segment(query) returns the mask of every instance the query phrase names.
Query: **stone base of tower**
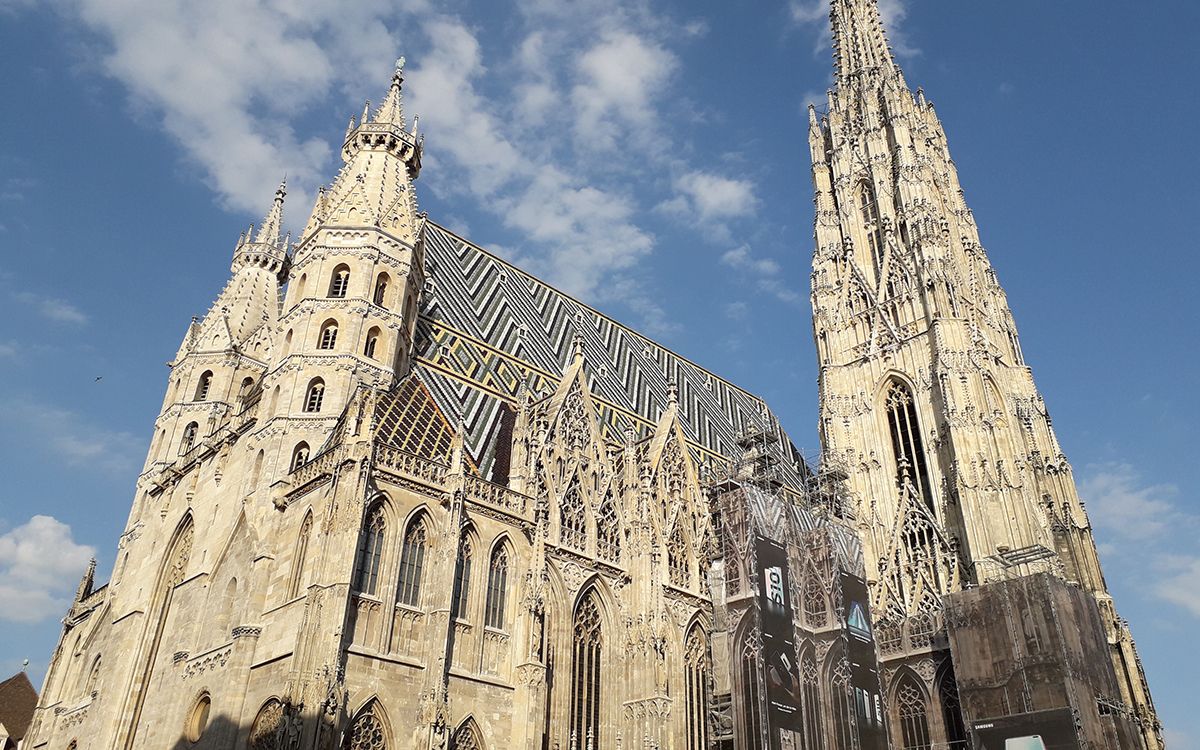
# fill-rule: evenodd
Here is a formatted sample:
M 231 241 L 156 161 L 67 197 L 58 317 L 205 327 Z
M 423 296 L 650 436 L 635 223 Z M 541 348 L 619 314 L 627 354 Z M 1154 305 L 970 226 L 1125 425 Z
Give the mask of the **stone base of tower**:
M 1029 748 L 1067 749 L 1094 748 L 1141 750 L 1145 747 L 1133 712 L 1123 703 L 1100 610 L 1093 595 L 1050 574 L 1040 573 L 988 584 L 949 595 L 945 600 L 946 625 L 963 714 L 975 749 L 1011 747 L 1010 740 L 1025 737 Z

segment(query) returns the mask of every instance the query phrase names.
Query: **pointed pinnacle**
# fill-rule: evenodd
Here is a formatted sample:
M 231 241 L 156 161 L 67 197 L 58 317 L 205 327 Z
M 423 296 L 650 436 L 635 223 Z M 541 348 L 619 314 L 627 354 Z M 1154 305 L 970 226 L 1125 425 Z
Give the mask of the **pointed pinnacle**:
M 265 243 L 278 244 L 280 237 L 281 230 L 283 205 L 286 194 L 286 176 L 277 188 L 272 205 L 263 221 L 254 241 L 258 243 Z
M 403 56 L 396 61 L 396 65 L 387 94 L 378 109 L 372 122 L 383 124 L 393 124 L 403 129 L 404 123 L 402 100 L 403 71 L 405 61 Z

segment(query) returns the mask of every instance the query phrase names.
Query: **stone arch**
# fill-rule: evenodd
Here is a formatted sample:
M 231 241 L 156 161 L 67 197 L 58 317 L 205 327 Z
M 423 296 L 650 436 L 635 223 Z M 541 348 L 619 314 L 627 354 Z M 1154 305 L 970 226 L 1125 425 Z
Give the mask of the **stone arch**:
M 397 583 L 396 594 L 396 602 L 421 610 L 424 594 L 424 580 L 430 551 L 434 548 L 439 537 L 437 527 L 433 521 L 434 515 L 424 503 L 410 510 L 398 528 L 398 536 L 391 546 L 398 554 L 398 565 L 394 577 Z
M 486 750 L 485 735 L 481 730 L 473 715 L 469 715 L 459 723 L 451 736 L 449 750 Z
M 195 525 L 192 513 L 186 512 L 178 523 L 169 543 L 166 547 L 156 580 L 150 611 L 155 613 L 153 619 L 147 619 L 141 652 L 140 678 L 135 682 L 129 698 L 130 711 L 123 713 L 129 717 L 126 727 L 128 746 L 132 746 L 140 723 L 141 715 L 155 670 L 164 631 L 170 615 L 175 589 L 185 578 L 188 571 L 194 538 Z
M 509 594 L 510 582 L 515 580 L 515 572 L 517 565 L 515 548 L 507 532 L 503 532 L 494 539 L 485 556 L 479 559 L 487 565 L 482 571 L 483 594 L 481 598 L 484 613 L 483 622 L 484 626 L 504 630 L 511 630 L 512 614 L 512 598 Z
M 344 735 L 343 750 L 386 750 L 394 745 L 391 740 L 393 736 L 391 726 L 381 701 L 373 694 L 352 714 Z
M 889 699 L 888 704 L 891 708 L 893 724 L 898 741 L 898 750 L 915 750 L 929 747 L 931 743 L 930 720 L 932 704 L 927 684 L 924 679 L 910 667 L 904 666 L 895 673 L 888 688 Z
M 948 746 L 953 749 L 968 747 L 969 739 L 957 684 L 951 659 L 947 657 L 940 666 L 934 682 L 934 690 L 941 719 L 941 727 Z
M 711 645 L 707 629 L 702 626 L 702 618 L 695 612 L 682 632 L 682 642 L 679 652 L 683 675 L 681 689 L 676 692 L 681 694 L 683 704 L 681 714 L 685 750 L 708 750 L 708 718 L 711 702 L 709 687 L 712 672 Z
M 313 511 L 310 506 L 306 511 L 302 519 L 293 549 L 292 564 L 289 579 L 288 599 L 292 599 L 298 597 L 304 588 L 303 583 L 308 562 L 308 556 L 314 532 L 314 516 Z

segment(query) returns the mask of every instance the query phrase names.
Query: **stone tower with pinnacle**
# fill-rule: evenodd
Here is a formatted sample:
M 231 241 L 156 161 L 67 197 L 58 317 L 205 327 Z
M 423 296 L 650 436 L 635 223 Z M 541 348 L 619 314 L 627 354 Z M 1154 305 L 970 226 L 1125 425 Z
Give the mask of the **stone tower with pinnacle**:
M 1038 571 L 1051 572 L 1092 594 L 1103 616 L 1124 703 L 1138 712 L 1147 748 L 1158 748 L 1157 722 L 1128 627 L 1117 614 L 1104 581 L 1089 520 L 1045 406 L 1022 355 L 1014 319 L 964 197 L 941 123 L 921 89 L 911 93 L 889 49 L 876 0 L 833 0 L 831 7 L 836 82 L 824 113 L 809 107 L 809 139 L 813 166 L 815 233 L 811 294 L 820 388 L 819 431 L 825 469 L 848 478 L 853 497 L 840 511 L 855 521 L 863 540 L 883 655 L 896 665 L 938 653 L 944 596 L 959 590 Z

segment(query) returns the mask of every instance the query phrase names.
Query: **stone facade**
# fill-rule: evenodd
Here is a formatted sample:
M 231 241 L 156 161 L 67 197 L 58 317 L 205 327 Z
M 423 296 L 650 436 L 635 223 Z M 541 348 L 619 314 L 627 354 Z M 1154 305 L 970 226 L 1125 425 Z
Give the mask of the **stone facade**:
M 877 625 L 889 675 L 891 704 L 899 712 L 896 678 L 915 674 L 919 701 L 934 707 L 944 692 L 933 680 L 949 657 L 943 631 L 942 596 L 969 587 L 1045 570 L 1090 592 L 1103 615 L 1121 694 L 1109 696 L 1139 719 L 1145 748 L 1160 748 L 1159 726 L 1128 627 L 1117 614 L 1103 578 L 1089 520 L 1031 372 L 1023 359 L 1013 315 L 980 241 L 973 214 L 965 202 L 941 123 L 922 90 L 911 93 L 889 50 L 875 1 L 841 0 L 832 4 L 837 79 L 825 111 L 809 110 L 815 205 L 815 244 L 812 279 L 813 325 L 819 360 L 820 430 L 823 466 L 848 478 L 854 499 L 845 510 L 862 535 Z M 934 741 L 955 741 L 960 733 L 934 723 Z
M 840 68 L 828 112 L 811 116 L 817 219 L 812 302 L 821 373 L 822 467 L 807 467 L 763 401 L 441 227 L 418 211 L 414 184 L 420 173 L 423 138 L 403 115 L 401 65 L 379 107 L 351 120 L 342 148 L 344 167 L 318 197 L 298 243 L 280 234 L 286 187 L 281 185 L 262 225 L 243 234 L 235 246 L 230 279 L 204 318 L 192 322 L 172 364 L 167 391 L 109 584 L 85 575 L 63 628 L 25 745 L 37 748 L 351 748 L 555 749 L 759 747 L 848 748 L 855 745 L 848 629 L 839 575 L 869 583 L 882 665 L 876 674 L 895 747 L 962 747 L 962 720 L 943 620 L 943 597 L 964 587 L 1043 570 L 1082 587 L 1103 612 L 1122 694 L 1105 698 L 1137 715 L 1146 747 L 1158 748 L 1157 725 L 1129 634 L 1105 591 L 1086 515 L 1018 346 L 1011 314 L 979 243 L 931 105 L 908 91 L 886 48 L 874 2 L 837 0 L 832 9 Z M 758 630 L 747 624 L 754 566 L 745 548 L 750 532 L 775 536 L 793 569 L 796 650 L 806 727 L 782 736 L 758 721 L 744 668 Z M 726 521 L 742 530 L 733 550 Z

